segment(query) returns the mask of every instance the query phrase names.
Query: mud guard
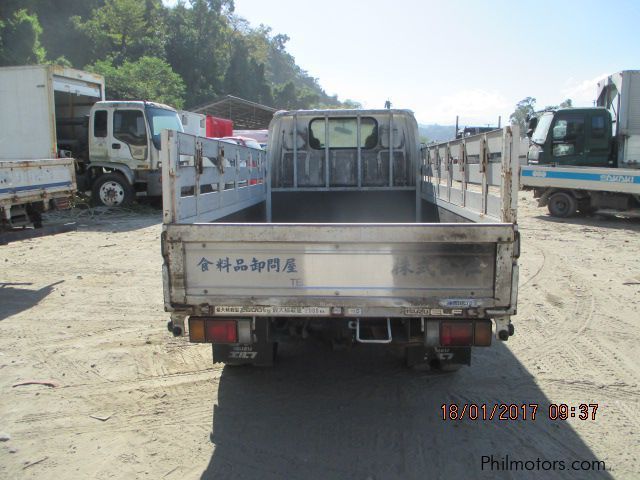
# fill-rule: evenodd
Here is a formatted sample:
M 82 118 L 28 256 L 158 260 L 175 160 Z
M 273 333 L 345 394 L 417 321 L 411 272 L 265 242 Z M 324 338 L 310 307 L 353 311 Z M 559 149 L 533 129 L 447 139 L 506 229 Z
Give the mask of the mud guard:
M 269 322 L 267 318 L 257 318 L 255 322 L 255 329 L 253 337 L 255 343 L 247 344 L 212 344 L 212 354 L 214 363 L 221 362 L 230 365 L 240 365 L 273 366 L 277 352 L 277 343 L 270 341 L 269 328 Z
M 428 347 L 420 346 L 411 346 L 406 348 L 406 364 L 410 367 L 422 364 L 428 364 L 432 362 L 436 362 L 442 365 L 448 364 L 471 365 L 471 347 Z

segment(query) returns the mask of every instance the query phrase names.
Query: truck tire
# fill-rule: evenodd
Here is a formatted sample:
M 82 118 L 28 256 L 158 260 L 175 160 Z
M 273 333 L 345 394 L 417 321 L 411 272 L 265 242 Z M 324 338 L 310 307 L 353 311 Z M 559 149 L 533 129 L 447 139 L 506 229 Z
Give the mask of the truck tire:
M 122 207 L 130 205 L 133 201 L 134 197 L 134 190 L 126 178 L 122 175 L 118 173 L 106 173 L 97 178 L 92 187 L 92 198 L 95 205 L 113 207 Z
M 577 209 L 577 200 L 570 193 L 564 192 L 556 192 L 549 197 L 548 202 L 548 209 L 550 214 L 555 217 L 562 218 L 570 217 L 576 213 Z

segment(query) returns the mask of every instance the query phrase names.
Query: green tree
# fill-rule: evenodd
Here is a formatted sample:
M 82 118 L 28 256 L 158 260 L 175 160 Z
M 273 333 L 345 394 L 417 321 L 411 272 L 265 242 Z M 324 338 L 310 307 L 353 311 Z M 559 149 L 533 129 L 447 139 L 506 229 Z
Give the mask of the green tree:
M 536 99 L 532 97 L 526 97 L 517 103 L 515 110 L 510 116 L 510 124 L 519 126 L 521 136 L 525 136 L 526 134 L 528 119 L 534 115 Z
M 294 84 L 291 80 L 284 85 L 279 88 L 276 88 L 275 95 L 275 103 L 277 108 L 288 109 L 293 109 L 298 108 L 298 102 L 296 89 Z
M 46 49 L 48 60 L 57 65 L 62 58 L 71 66 L 80 68 L 99 59 L 94 56 L 93 42 L 87 35 L 75 28 L 74 24 L 71 18 L 75 16 L 85 20 L 90 18 L 94 10 L 104 6 L 104 0 L 28 0 L 24 2 L 30 5 L 30 10 L 37 14 L 43 29 L 41 40 Z
M 344 107 L 345 108 L 354 109 L 358 109 L 362 108 L 362 104 L 359 102 L 349 99 L 347 99 L 342 102 Z
M 231 34 L 228 18 L 233 11 L 234 5 L 232 0 L 191 0 L 191 8 L 187 8 L 184 3 L 179 3 L 167 12 L 167 33 L 166 56 L 174 71 L 181 75 L 185 82 L 187 94 L 186 100 L 188 105 L 193 106 L 209 101 L 218 96 L 223 89 L 223 80 L 228 67 L 232 46 L 230 42 Z
M 249 63 L 250 76 L 249 77 L 251 84 L 250 88 L 253 96 L 253 100 L 262 104 L 269 106 L 273 106 L 274 102 L 271 85 L 270 85 L 266 78 L 264 63 L 260 63 L 257 61 L 252 59 Z
M 162 5 L 160 0 L 106 0 L 104 6 L 95 10 L 89 19 L 84 20 L 78 16 L 71 17 L 76 28 L 90 38 L 95 58 L 111 57 L 116 64 L 122 64 L 128 60 L 136 60 L 143 56 L 151 56 L 164 58 L 164 48 L 165 38 L 163 24 L 161 20 Z
M 30 16 L 36 16 L 41 27 L 40 43 L 45 49 L 49 63 L 76 66 L 81 67 L 96 60 L 92 55 L 91 40 L 81 32 L 76 29 L 69 17 L 78 16 L 84 19 L 89 18 L 95 9 L 101 7 L 106 0 L 0 0 L 0 19 L 9 19 L 19 10 L 26 10 Z
M 250 89 L 250 78 L 249 55 L 247 47 L 241 38 L 236 38 L 233 42 L 232 52 L 227 70 L 224 78 L 223 87 L 224 93 L 233 95 L 251 100 L 253 95 Z
M 36 64 L 42 63 L 45 59 L 47 53 L 40 43 L 40 37 L 42 30 L 37 15 L 29 13 L 26 9 L 15 10 L 12 15 L 4 20 L 0 19 L 0 65 L 13 65 Z
M 143 57 L 134 62 L 126 61 L 120 66 L 115 66 L 111 60 L 101 60 L 88 68 L 92 71 L 105 76 L 107 98 L 123 100 L 145 100 L 168 104 L 176 108 L 182 108 L 184 104 L 185 85 L 180 76 L 172 70 L 170 66 L 162 59 L 151 57 Z
M 545 111 L 552 110 L 556 110 L 559 108 L 571 108 L 572 106 L 572 100 L 570 99 L 566 99 L 558 105 L 548 105 L 542 110 Z

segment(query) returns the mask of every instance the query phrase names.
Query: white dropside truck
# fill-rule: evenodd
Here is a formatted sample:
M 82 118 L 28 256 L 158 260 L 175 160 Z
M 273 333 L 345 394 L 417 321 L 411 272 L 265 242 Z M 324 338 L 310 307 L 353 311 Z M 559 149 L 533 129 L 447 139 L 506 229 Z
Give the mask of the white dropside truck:
M 174 132 L 164 132 L 162 149 L 164 216 L 162 242 L 165 309 L 171 313 L 170 330 L 176 335 L 188 335 L 189 341 L 213 344 L 213 361 L 234 364 L 272 365 L 279 342 L 318 336 L 336 345 L 379 344 L 399 349 L 409 366 L 453 370 L 470 363 L 472 347 L 489 347 L 494 336 L 505 342 L 513 332 L 511 318 L 516 312 L 519 240 L 516 221 L 519 135 L 508 128 L 421 149 L 415 117 L 407 110 L 315 110 L 278 112 L 270 124 L 268 154 L 260 150 Z

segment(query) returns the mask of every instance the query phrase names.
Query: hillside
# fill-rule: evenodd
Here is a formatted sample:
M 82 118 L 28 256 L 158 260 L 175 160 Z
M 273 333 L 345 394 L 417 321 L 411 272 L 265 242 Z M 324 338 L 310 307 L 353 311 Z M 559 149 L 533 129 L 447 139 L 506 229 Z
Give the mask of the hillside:
M 1 0 L 0 5 L 0 66 L 54 63 L 92 71 L 105 75 L 108 99 L 147 99 L 169 104 L 178 108 L 189 108 L 211 101 L 219 96 L 229 94 L 274 107 L 288 109 L 358 107 L 359 103 L 328 95 L 320 85 L 319 80 L 309 75 L 287 50 L 288 35 L 275 33 L 267 26 L 253 27 L 244 19 L 235 14 L 233 0 L 187 0 L 170 7 L 157 0 Z
M 440 142 L 450 140 L 455 137 L 455 125 L 419 124 L 419 131 L 421 139 L 424 143 L 435 142 Z

